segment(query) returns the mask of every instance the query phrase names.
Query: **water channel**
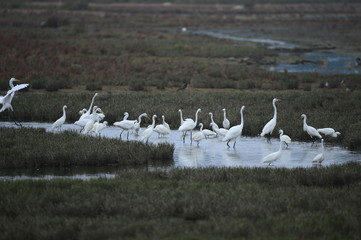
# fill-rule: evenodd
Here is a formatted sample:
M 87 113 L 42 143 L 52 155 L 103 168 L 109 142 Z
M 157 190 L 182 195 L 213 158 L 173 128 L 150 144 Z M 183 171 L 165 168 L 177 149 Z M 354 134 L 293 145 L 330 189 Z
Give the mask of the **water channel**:
M 155 132 L 148 141 L 155 144 L 163 142 L 174 144 L 174 164 L 168 168 L 191 168 L 214 167 L 282 167 L 286 168 L 305 167 L 314 167 L 312 160 L 317 154 L 321 152 L 321 146 L 319 142 L 312 146 L 312 142 L 292 142 L 289 147 L 284 149 L 280 158 L 270 166 L 261 162 L 261 158 L 279 149 L 279 142 L 277 138 L 272 139 L 271 144 L 267 143 L 266 138 L 256 137 L 243 137 L 237 138 L 236 149 L 230 148 L 229 150 L 226 143 L 221 141 L 221 137 L 202 140 L 198 146 L 194 141 L 191 145 L 188 135 L 184 144 L 182 140 L 182 133 L 174 129 L 169 136 L 160 138 Z M 65 178 L 89 179 L 102 177 L 105 178 L 112 178 L 116 176 L 116 167 L 100 168 L 96 170 L 92 170 L 81 168 L 77 170 L 73 169 L 66 173 L 57 172 L 53 170 L 49 173 L 41 170 L 37 171 L 27 172 L 8 171 L 0 170 L 0 180 L 40 179 Z M 352 161 L 356 161 L 361 162 L 361 152 L 353 152 L 339 146 L 328 144 L 326 138 L 325 147 L 325 159 L 321 166 L 326 166 L 334 164 L 341 164 Z M 60 132 L 51 128 L 51 123 L 45 123 L 28 122 L 22 123 L 24 127 L 43 128 L 50 132 Z M 118 138 L 118 140 L 121 129 L 111 126 L 101 132 L 101 137 Z M 61 131 L 68 130 L 80 131 L 79 127 L 73 124 L 65 124 Z M 15 127 L 14 123 L 8 122 L 0 122 L 0 127 Z M 129 140 L 139 141 L 137 136 L 131 133 L 129 136 Z M 126 141 L 126 135 L 124 132 L 122 141 Z M 148 166 L 148 170 L 158 166 Z M 140 132 L 145 129 L 143 127 Z

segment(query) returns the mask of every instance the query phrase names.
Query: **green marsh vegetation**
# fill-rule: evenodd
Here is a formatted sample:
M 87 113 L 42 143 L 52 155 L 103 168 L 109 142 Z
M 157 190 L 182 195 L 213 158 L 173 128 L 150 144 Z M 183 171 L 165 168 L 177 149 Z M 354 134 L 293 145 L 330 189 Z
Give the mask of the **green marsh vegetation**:
M 360 235 L 360 208 L 361 164 L 349 163 L 342 166 L 335 166 L 305 169 L 239 168 L 175 169 L 168 171 L 121 170 L 117 179 L 102 179 L 86 181 L 76 180 L 30 181 L 6 181 L 0 182 L 1 239 L 222 239 L 357 239 Z

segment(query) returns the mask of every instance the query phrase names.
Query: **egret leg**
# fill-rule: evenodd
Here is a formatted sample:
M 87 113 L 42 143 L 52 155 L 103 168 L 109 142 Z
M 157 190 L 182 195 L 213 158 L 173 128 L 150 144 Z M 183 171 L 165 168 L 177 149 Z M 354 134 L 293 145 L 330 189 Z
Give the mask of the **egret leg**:
M 266 139 L 267 137 L 267 143 L 271 143 L 271 134 L 267 134 Z
M 286 146 L 287 149 L 288 147 L 288 143 L 284 142 Z
M 230 148 L 229 142 L 231 141 L 229 140 L 228 139 L 227 144 L 228 148 Z
M 125 131 L 123 129 L 122 132 L 120 134 L 120 141 L 122 138 L 121 137 L 123 132 Z
M 127 140 L 129 140 L 129 129 L 127 132 Z
M 233 147 L 235 150 L 236 141 L 235 139 Z
M 192 140 L 193 142 L 192 137 L 192 131 L 190 133 L 190 137 L 191 143 L 192 145 Z
M 10 114 L 9 114 L 13 121 L 14 121 L 15 125 L 22 127 L 22 125 L 19 121 L 15 120 L 17 119 L 14 111 L 11 111 Z
M 183 137 L 183 143 L 185 143 L 186 132 L 184 132 Z

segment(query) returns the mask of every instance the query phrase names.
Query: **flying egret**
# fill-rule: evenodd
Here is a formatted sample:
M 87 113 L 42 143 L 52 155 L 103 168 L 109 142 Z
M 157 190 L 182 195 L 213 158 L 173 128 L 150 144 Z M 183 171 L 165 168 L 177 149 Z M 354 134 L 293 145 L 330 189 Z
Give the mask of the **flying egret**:
M 197 146 L 199 146 L 199 142 L 203 139 L 205 139 L 205 135 L 202 130 L 203 128 L 203 124 L 201 123 L 200 122 L 198 126 L 200 126 L 200 131 L 195 133 L 192 137 L 192 140 L 197 142 Z
M 62 125 L 65 123 L 66 119 L 66 111 L 67 107 L 65 104 L 63 107 L 63 115 L 52 124 L 52 128 L 58 128 L 56 129 L 61 130 Z
M 158 133 L 158 136 L 163 136 L 163 138 L 166 134 L 167 135 L 171 133 L 171 131 L 168 124 L 165 122 L 165 118 L 163 114 L 162 117 L 163 122 L 162 124 L 158 124 L 154 129 L 154 132 Z
M 241 117 L 241 123 L 238 125 L 231 127 L 228 131 L 225 136 L 222 140 L 223 141 L 227 141 L 227 145 L 229 149 L 230 147 L 229 142 L 232 140 L 234 140 L 234 144 L 233 147 L 235 150 L 236 140 L 238 136 L 241 136 L 243 130 L 244 124 L 243 111 L 245 107 L 246 106 L 242 106 L 240 111 Z
M 142 119 L 142 117 L 146 117 L 146 118 L 150 119 L 147 114 L 148 113 L 143 113 L 138 116 L 138 120 L 135 123 L 133 128 L 135 132 L 135 135 L 138 136 L 139 134 L 140 127 Z
M 303 118 L 303 130 L 307 132 L 311 138 L 314 145 L 315 140 L 314 137 L 316 137 L 320 139 L 322 139 L 322 136 L 320 134 L 314 127 L 307 125 L 306 121 L 307 119 L 307 117 L 304 113 L 303 115 L 302 113 L 301 118 Z
M 224 136 L 223 137 L 227 134 L 228 130 L 223 128 L 217 128 L 219 127 L 215 124 L 217 123 L 212 122 L 214 123 L 211 123 L 210 125 L 215 133 L 220 136 Z
M 228 129 L 230 128 L 230 121 L 227 119 L 226 114 L 226 109 L 224 108 L 221 110 L 223 111 L 223 115 L 224 119 L 222 123 L 223 128 Z
M 79 120 L 74 123 L 74 124 L 83 128 L 85 128 L 84 127 L 89 119 L 91 118 L 90 116 L 92 112 L 94 101 L 98 93 L 95 93 L 92 99 L 90 106 L 89 107 L 87 111 L 85 108 L 79 112 L 79 113 L 83 112 L 80 117 Z
M 128 116 L 129 118 L 129 114 L 130 113 L 126 112 L 124 113 L 124 117 L 122 121 L 114 122 L 113 125 L 118 127 L 122 129 L 122 132 L 120 134 L 120 138 L 121 140 L 122 133 L 125 131 L 127 131 L 127 141 L 129 138 L 129 130 L 133 129 L 134 126 L 136 122 L 136 120 L 127 120 Z
M 335 138 L 339 136 L 340 134 L 341 136 L 341 133 L 337 131 L 336 131 L 332 128 L 320 128 L 316 130 L 321 134 L 324 134 L 326 136 L 331 136 Z
M 211 119 L 211 123 L 210 126 L 211 126 L 213 131 L 215 131 L 214 128 L 219 128 L 219 127 L 216 122 L 214 122 L 213 118 L 213 114 L 214 113 L 210 112 L 209 113 Z
M 13 98 L 15 94 L 15 92 L 25 88 L 29 86 L 29 84 L 21 84 L 14 86 L 13 82 L 17 81 L 21 81 L 14 78 L 11 78 L 9 82 L 9 84 L 11 88 L 12 89 L 8 90 L 5 96 L 0 96 L 0 104 L 2 104 L 2 106 L 0 110 L 0 112 L 2 112 L 8 109 L 11 111 L 13 120 L 16 125 L 18 126 L 22 126 L 21 123 L 16 121 L 15 119 L 15 115 L 14 110 L 11 104 Z
M 323 143 L 324 141 L 325 140 L 321 139 L 321 153 L 320 153 L 314 157 L 312 161 L 314 165 L 315 164 L 321 164 L 324 159 L 324 147 Z
M 280 140 L 280 145 L 279 150 L 268 155 L 262 158 L 262 163 L 269 163 L 269 165 L 272 165 L 270 164 L 280 158 L 282 151 L 282 143 Z
M 269 142 L 270 144 L 271 139 L 271 135 L 276 125 L 277 117 L 277 111 L 276 102 L 280 101 L 282 100 L 278 98 L 274 98 L 272 102 L 272 103 L 274 110 L 274 115 L 272 119 L 265 125 L 260 135 L 261 137 L 266 136 L 267 138 L 267 142 Z
M 185 132 L 185 134 L 183 136 L 183 142 L 185 142 L 185 138 L 187 130 L 188 131 L 190 131 L 190 139 L 192 144 L 192 131 L 197 125 L 198 118 L 198 114 L 201 110 L 200 108 L 196 110 L 195 117 L 195 121 L 189 118 L 184 121 L 182 125 L 177 129 L 180 131 Z
M 282 129 L 280 130 L 279 131 L 280 137 L 280 141 L 286 143 L 284 144 L 288 147 L 289 146 L 287 145 L 291 143 L 291 139 L 288 135 L 284 135 L 284 133 Z
M 157 116 L 158 115 L 153 115 L 152 118 L 152 124 L 140 134 L 140 139 L 142 142 L 145 138 L 146 139 L 146 143 L 148 143 L 148 141 L 152 134 L 155 126 L 155 120 Z

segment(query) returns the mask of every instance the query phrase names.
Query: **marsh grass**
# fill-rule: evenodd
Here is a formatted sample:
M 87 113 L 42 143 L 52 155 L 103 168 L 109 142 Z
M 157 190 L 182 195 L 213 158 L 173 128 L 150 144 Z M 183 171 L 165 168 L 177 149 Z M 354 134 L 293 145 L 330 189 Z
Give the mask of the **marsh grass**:
M 360 218 L 359 211 L 361 164 L 349 163 L 345 165 L 306 169 L 240 168 L 174 169 L 167 171 L 158 170 L 149 172 L 144 170 L 128 169 L 120 170 L 116 179 L 102 179 L 86 181 L 73 180 L 29 181 L 10 181 L 0 182 L 0 202 L 2 239 L 77 239 L 81 238 L 92 239 L 266 239 L 358 239 Z
M 154 164 L 170 164 L 173 159 L 173 153 L 174 149 L 172 145 L 163 143 L 157 146 L 138 142 L 125 142 L 114 139 L 108 139 L 96 137 L 82 136 L 76 133 L 68 131 L 60 134 L 54 133 L 48 133 L 43 129 L 38 129 L 24 128 L 20 129 L 8 128 L 1 128 L 1 132 L 2 140 L 0 144 L 0 167 L 4 169 L 7 168 L 31 168 L 35 169 L 49 167 L 58 167 L 95 166 L 117 165 L 122 166 L 135 166 L 137 165 L 146 166 Z

